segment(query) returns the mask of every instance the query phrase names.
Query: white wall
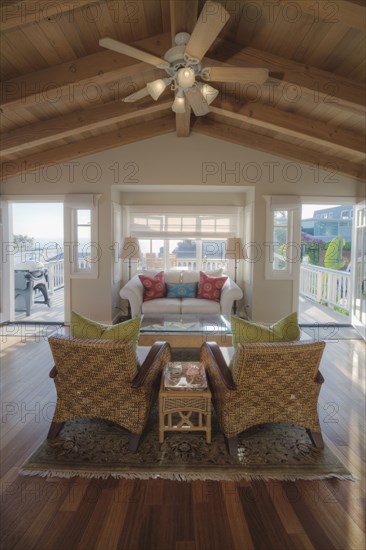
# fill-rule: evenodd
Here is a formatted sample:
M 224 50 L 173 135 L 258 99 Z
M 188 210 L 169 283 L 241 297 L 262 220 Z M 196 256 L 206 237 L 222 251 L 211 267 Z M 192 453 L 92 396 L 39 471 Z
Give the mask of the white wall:
M 113 275 L 111 220 L 111 201 L 121 200 L 126 203 L 143 198 L 143 203 L 159 204 L 163 197 L 154 193 L 154 186 L 166 187 L 163 204 L 174 204 L 178 200 L 180 204 L 246 204 L 246 213 L 252 217 L 246 228 L 252 227 L 255 241 L 262 247 L 265 240 L 265 202 L 262 195 L 283 194 L 294 194 L 311 199 L 317 197 L 332 198 L 335 203 L 340 202 L 337 198 L 363 197 L 364 186 L 352 179 L 317 171 L 312 168 L 209 137 L 193 134 L 188 138 L 176 138 L 175 134 L 168 134 L 101 153 L 42 170 L 39 174 L 26 174 L 3 183 L 2 191 L 5 195 L 79 193 L 102 193 L 99 203 L 99 238 L 103 253 L 98 280 L 72 281 L 72 305 L 75 310 L 102 321 L 110 321 L 116 316 L 118 295 L 117 286 L 112 287 Z M 292 286 L 289 282 L 264 280 L 264 257 L 258 261 L 243 269 L 247 300 L 252 318 L 266 322 L 275 320 L 292 308 Z M 141 186 L 151 186 L 152 193 L 135 193 Z M 220 186 L 223 192 L 217 193 L 210 192 L 210 186 Z M 179 193 L 169 192 L 175 186 L 179 186 Z M 199 194 L 191 193 L 194 188 L 200 188 Z M 248 192 L 247 199 L 242 197 Z

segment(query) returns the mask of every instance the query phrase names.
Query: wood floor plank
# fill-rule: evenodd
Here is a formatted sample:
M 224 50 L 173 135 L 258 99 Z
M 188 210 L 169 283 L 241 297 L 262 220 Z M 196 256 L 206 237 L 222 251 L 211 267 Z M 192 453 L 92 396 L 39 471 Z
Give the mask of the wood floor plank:
M 102 550 L 209 550 L 274 549 L 357 550 L 365 547 L 365 515 L 366 489 L 363 477 L 365 469 L 364 366 L 365 344 L 358 340 L 345 340 L 327 345 L 321 368 L 325 381 L 320 394 L 319 411 L 325 441 L 352 471 L 361 477 L 355 482 L 334 479 L 290 482 L 211 482 L 197 481 L 189 483 L 164 480 L 106 480 L 75 478 L 70 479 L 23 477 L 18 476 L 19 467 L 47 435 L 50 418 L 34 415 L 36 402 L 41 409 L 56 399 L 54 387 L 48 375 L 53 360 L 46 339 L 19 334 L 5 339 L 1 347 L 1 396 L 3 404 L 1 439 L 1 548 L 5 550 L 58 550 L 83 548 Z M 17 403 L 18 410 L 4 410 L 4 403 Z M 333 402 L 339 407 L 333 412 L 330 406 Z

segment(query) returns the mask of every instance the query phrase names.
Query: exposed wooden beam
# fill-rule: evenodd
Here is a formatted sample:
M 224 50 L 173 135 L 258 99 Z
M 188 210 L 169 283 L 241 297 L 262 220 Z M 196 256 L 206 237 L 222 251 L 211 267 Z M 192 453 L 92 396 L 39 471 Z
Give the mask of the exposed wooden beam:
M 130 120 L 137 117 L 141 117 L 159 112 L 163 113 L 171 110 L 171 100 L 164 101 L 162 98 L 159 102 L 155 103 L 150 99 L 138 103 L 124 103 L 120 101 L 115 101 L 98 106 L 88 110 L 83 110 L 65 115 L 42 121 L 23 127 L 17 128 L 1 135 L 1 151 L 0 156 L 2 157 L 40 145 L 69 137 L 78 135 L 84 132 L 104 128 L 110 125 Z
M 63 14 L 74 10 L 88 7 L 92 4 L 98 4 L 97 0 L 71 0 L 58 2 L 46 0 L 24 0 L 4 3 L 0 8 L 0 27 L 1 31 L 5 31 L 32 23 L 40 22 L 44 20 L 53 20 L 57 21 Z
M 138 74 L 145 70 L 152 70 L 148 64 L 138 62 L 134 59 L 112 51 L 103 50 L 99 52 L 79 59 L 75 61 L 64 63 L 1 83 L 1 93 L 0 106 L 3 111 L 20 105 L 25 106 L 43 103 L 49 101 L 55 101 L 62 96 L 68 101 L 72 102 L 77 95 L 83 93 L 88 94 L 88 86 L 99 86 Z M 158 55 L 167 50 L 170 44 L 168 33 L 155 38 L 151 38 L 133 43 L 135 47 L 145 49 L 153 54 Z M 157 69 L 157 75 L 165 75 L 163 71 Z M 127 90 L 126 95 L 134 90 Z
M 314 166 L 329 172 L 331 174 L 339 173 L 363 181 L 366 177 L 364 164 L 358 164 L 328 155 L 270 137 L 225 124 L 216 122 L 211 120 L 207 117 L 202 117 L 195 122 L 194 128 L 194 132 L 227 141 L 263 152 L 279 156 L 288 160 Z
M 238 46 L 218 38 L 214 47 L 216 60 L 208 59 L 205 64 L 209 66 L 225 64 L 241 67 L 245 66 L 263 68 L 267 68 L 272 72 L 281 74 L 281 80 L 273 78 L 264 84 L 281 90 L 287 96 L 294 96 L 294 91 L 287 85 L 292 84 L 298 88 L 295 97 L 304 94 L 315 103 L 323 103 L 327 107 L 334 106 L 360 114 L 365 114 L 365 87 L 361 84 L 335 74 L 317 69 L 265 52 L 249 48 L 238 49 Z M 11 80 L 2 84 L 2 93 L 1 106 L 3 110 L 20 105 L 30 105 L 48 101 L 50 97 L 58 97 L 63 94 L 72 98 L 72 94 L 90 84 L 103 84 L 133 75 L 148 67 L 146 64 L 138 63 L 131 58 L 109 51 L 105 51 L 81 58 L 71 63 L 66 63 Z M 134 43 L 133 45 L 160 56 L 170 47 L 171 41 L 170 32 Z
M 320 19 L 330 24 L 339 22 L 344 25 L 365 32 L 366 28 L 366 8 L 364 4 L 350 0 L 336 0 L 331 2 L 327 2 L 323 0 L 313 2 L 304 0 L 301 3 L 300 7 L 303 12 L 312 16 L 314 22 L 320 21 Z
M 170 0 L 170 8 L 171 30 L 172 46 L 175 47 L 175 35 L 180 32 L 186 32 L 191 33 L 197 20 L 198 0 L 190 0 L 190 2 L 183 2 L 180 0 Z M 176 132 L 178 137 L 189 137 L 190 131 L 191 107 L 186 100 L 185 105 L 186 112 L 181 114 L 176 113 Z
M 305 96 L 315 103 L 322 104 L 326 107 L 336 107 L 363 115 L 366 111 L 365 99 L 366 95 L 366 87 L 362 84 L 338 75 L 312 67 L 266 52 L 247 47 L 240 48 L 235 44 L 219 38 L 210 53 L 210 59 L 205 59 L 204 65 L 209 66 L 219 62 L 239 67 L 267 68 L 274 75 L 263 85 L 273 91 L 280 90 L 284 96 L 290 102 L 294 102 Z M 245 84 L 237 93 L 245 94 Z M 295 85 L 294 89 L 289 85 Z
M 366 136 L 340 128 L 333 127 L 329 124 L 300 115 L 289 112 L 282 111 L 278 109 L 257 103 L 250 103 L 242 106 L 224 99 L 220 103 L 216 100 L 214 105 L 210 105 L 210 111 L 216 114 L 229 119 L 239 120 L 253 126 L 277 132 L 284 135 L 307 141 L 331 148 L 335 151 L 342 151 L 355 155 L 360 161 L 366 157 Z
M 43 166 L 58 164 L 92 154 L 138 141 L 172 132 L 174 131 L 174 118 L 169 116 L 151 121 L 141 123 L 111 132 L 103 134 L 59 147 L 52 148 L 29 156 L 11 161 L 5 161 L 0 164 L 0 179 L 5 181 L 12 178 L 30 171 L 34 171 L 39 169 Z

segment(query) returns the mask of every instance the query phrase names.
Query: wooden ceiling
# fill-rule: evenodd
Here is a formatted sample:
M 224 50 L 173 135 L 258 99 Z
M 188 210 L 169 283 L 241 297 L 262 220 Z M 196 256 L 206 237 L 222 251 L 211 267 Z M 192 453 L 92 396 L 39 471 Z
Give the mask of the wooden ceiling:
M 171 109 L 174 94 L 168 88 L 157 102 L 148 97 L 135 103 L 122 103 L 122 98 L 143 87 L 150 81 L 165 75 L 162 70 L 100 47 L 98 39 L 108 36 L 161 57 L 172 45 L 172 39 L 178 31 L 191 31 L 204 3 L 200 0 L 73 0 L 54 2 L 47 0 L 0 1 L 1 41 L 1 179 L 7 179 L 38 166 L 62 162 L 125 144 L 175 131 L 182 137 L 196 132 L 218 138 L 362 180 L 365 176 L 365 84 L 366 70 L 365 33 L 366 9 L 364 0 L 314 0 L 224 0 L 220 2 L 232 16 L 206 55 L 204 65 L 221 64 L 238 67 L 268 68 L 269 79 L 261 87 L 253 85 L 214 83 L 221 92 L 210 107 L 210 114 L 197 118 L 189 112 L 175 116 Z

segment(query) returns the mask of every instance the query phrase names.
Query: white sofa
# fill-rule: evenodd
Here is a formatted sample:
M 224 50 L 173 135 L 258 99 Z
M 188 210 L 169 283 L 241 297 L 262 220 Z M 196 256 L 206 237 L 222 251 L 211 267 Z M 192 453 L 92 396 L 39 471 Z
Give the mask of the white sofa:
M 200 313 L 206 314 L 215 313 L 230 314 L 232 310 L 233 302 L 242 298 L 243 292 L 240 288 L 229 276 L 222 289 L 220 302 L 217 302 L 205 299 L 191 298 L 160 298 L 143 302 L 143 286 L 137 274 L 135 275 L 120 291 L 121 298 L 128 300 L 130 304 L 132 318 L 133 317 L 144 314 L 179 313 Z M 199 281 L 199 272 L 195 271 L 168 271 L 163 274 L 166 283 L 190 283 Z M 216 272 L 210 272 L 205 272 L 210 276 L 221 276 L 220 271 Z M 144 272 L 145 275 L 152 276 L 158 272 Z

